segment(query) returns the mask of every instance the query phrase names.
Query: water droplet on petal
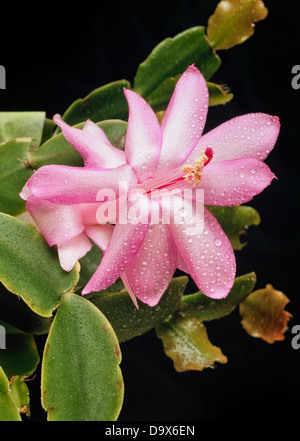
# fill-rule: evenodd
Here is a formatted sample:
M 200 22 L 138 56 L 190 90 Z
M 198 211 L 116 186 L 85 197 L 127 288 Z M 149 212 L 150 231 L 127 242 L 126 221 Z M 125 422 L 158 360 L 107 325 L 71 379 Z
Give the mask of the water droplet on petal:
M 222 245 L 222 241 L 219 239 L 215 239 L 214 244 L 218 247 Z

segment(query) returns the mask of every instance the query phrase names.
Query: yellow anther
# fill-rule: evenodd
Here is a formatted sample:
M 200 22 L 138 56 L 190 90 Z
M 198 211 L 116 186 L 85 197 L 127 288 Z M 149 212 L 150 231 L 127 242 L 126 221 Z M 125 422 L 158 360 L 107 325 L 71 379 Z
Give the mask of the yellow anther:
M 198 185 L 201 182 L 202 172 L 204 165 L 208 159 L 208 156 L 203 152 L 205 151 L 201 151 L 201 155 L 197 158 L 194 161 L 194 166 L 187 165 L 183 165 L 182 170 L 185 174 L 184 173 L 183 177 L 187 182 L 194 182 L 194 186 Z

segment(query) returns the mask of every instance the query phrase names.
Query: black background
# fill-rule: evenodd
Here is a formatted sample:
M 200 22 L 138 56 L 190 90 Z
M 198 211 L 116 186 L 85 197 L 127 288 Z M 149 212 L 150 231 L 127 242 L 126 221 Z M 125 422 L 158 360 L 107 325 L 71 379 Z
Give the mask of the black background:
M 298 32 L 299 6 L 297 0 L 285 2 L 270 0 L 264 2 L 269 10 L 267 19 L 256 24 L 254 36 L 242 44 L 227 51 L 218 51 L 223 63 L 212 81 L 228 84 L 235 95 L 233 101 L 225 106 L 210 108 L 206 130 L 211 129 L 224 121 L 241 114 L 252 112 L 263 112 L 279 116 L 282 126 L 277 145 L 266 161 L 278 178 L 261 194 L 254 198 L 250 205 L 257 209 L 262 217 L 260 227 L 250 228 L 247 237 L 248 245 L 241 251 L 236 253 L 238 275 L 255 270 L 258 279 L 257 288 L 261 288 L 270 283 L 289 297 L 290 301 L 286 308 L 293 315 L 284 341 L 270 344 L 251 337 L 243 330 L 237 310 L 229 316 L 206 324 L 210 339 L 228 358 L 228 363 L 202 372 L 176 373 L 171 360 L 164 355 L 161 342 L 152 331 L 121 345 L 123 360 L 121 366 L 125 383 L 125 398 L 119 421 L 195 421 L 245 419 L 248 423 L 256 419 L 292 419 L 296 413 L 300 382 L 300 352 L 291 347 L 291 327 L 300 323 L 298 270 L 299 226 L 299 130 L 298 126 L 300 89 L 295 91 L 291 85 L 293 65 L 300 64 L 300 53 Z M 7 90 L 0 90 L 0 111 L 29 110 L 45 110 L 49 119 L 56 113 L 63 113 L 75 99 L 86 96 L 93 89 L 109 82 L 123 78 L 132 82 L 138 66 L 161 40 L 196 25 L 206 25 L 218 2 L 210 0 L 163 1 L 146 3 L 114 2 L 104 7 L 100 2 L 74 3 L 64 9 L 62 3 L 41 3 L 34 7 L 27 5 L 1 8 L 1 30 L 0 63 L 6 68 Z M 40 405 L 38 378 L 28 384 L 31 391 L 32 421 L 45 420 L 45 414 Z M 44 338 L 40 337 L 36 339 L 42 351 Z

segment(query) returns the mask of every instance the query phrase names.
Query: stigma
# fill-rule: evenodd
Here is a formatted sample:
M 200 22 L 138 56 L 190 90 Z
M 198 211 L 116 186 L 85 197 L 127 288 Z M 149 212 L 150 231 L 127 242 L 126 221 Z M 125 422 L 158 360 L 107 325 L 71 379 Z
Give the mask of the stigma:
M 201 181 L 202 176 L 203 172 L 203 168 L 210 162 L 213 156 L 213 152 L 212 148 L 209 147 L 204 150 L 200 152 L 200 156 L 195 159 L 194 162 L 194 166 L 184 164 L 182 168 L 182 170 L 185 174 L 184 173 L 183 177 L 187 182 L 194 183 L 194 186 L 198 185 Z

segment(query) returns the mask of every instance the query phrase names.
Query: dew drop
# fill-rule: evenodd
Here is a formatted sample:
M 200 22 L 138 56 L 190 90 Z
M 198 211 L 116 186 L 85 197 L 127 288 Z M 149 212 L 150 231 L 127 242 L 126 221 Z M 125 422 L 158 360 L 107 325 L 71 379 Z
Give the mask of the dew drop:
M 218 247 L 222 245 L 222 241 L 219 239 L 215 239 L 214 244 Z
M 179 213 L 182 217 L 185 217 L 188 213 L 188 211 L 184 208 L 180 208 Z

